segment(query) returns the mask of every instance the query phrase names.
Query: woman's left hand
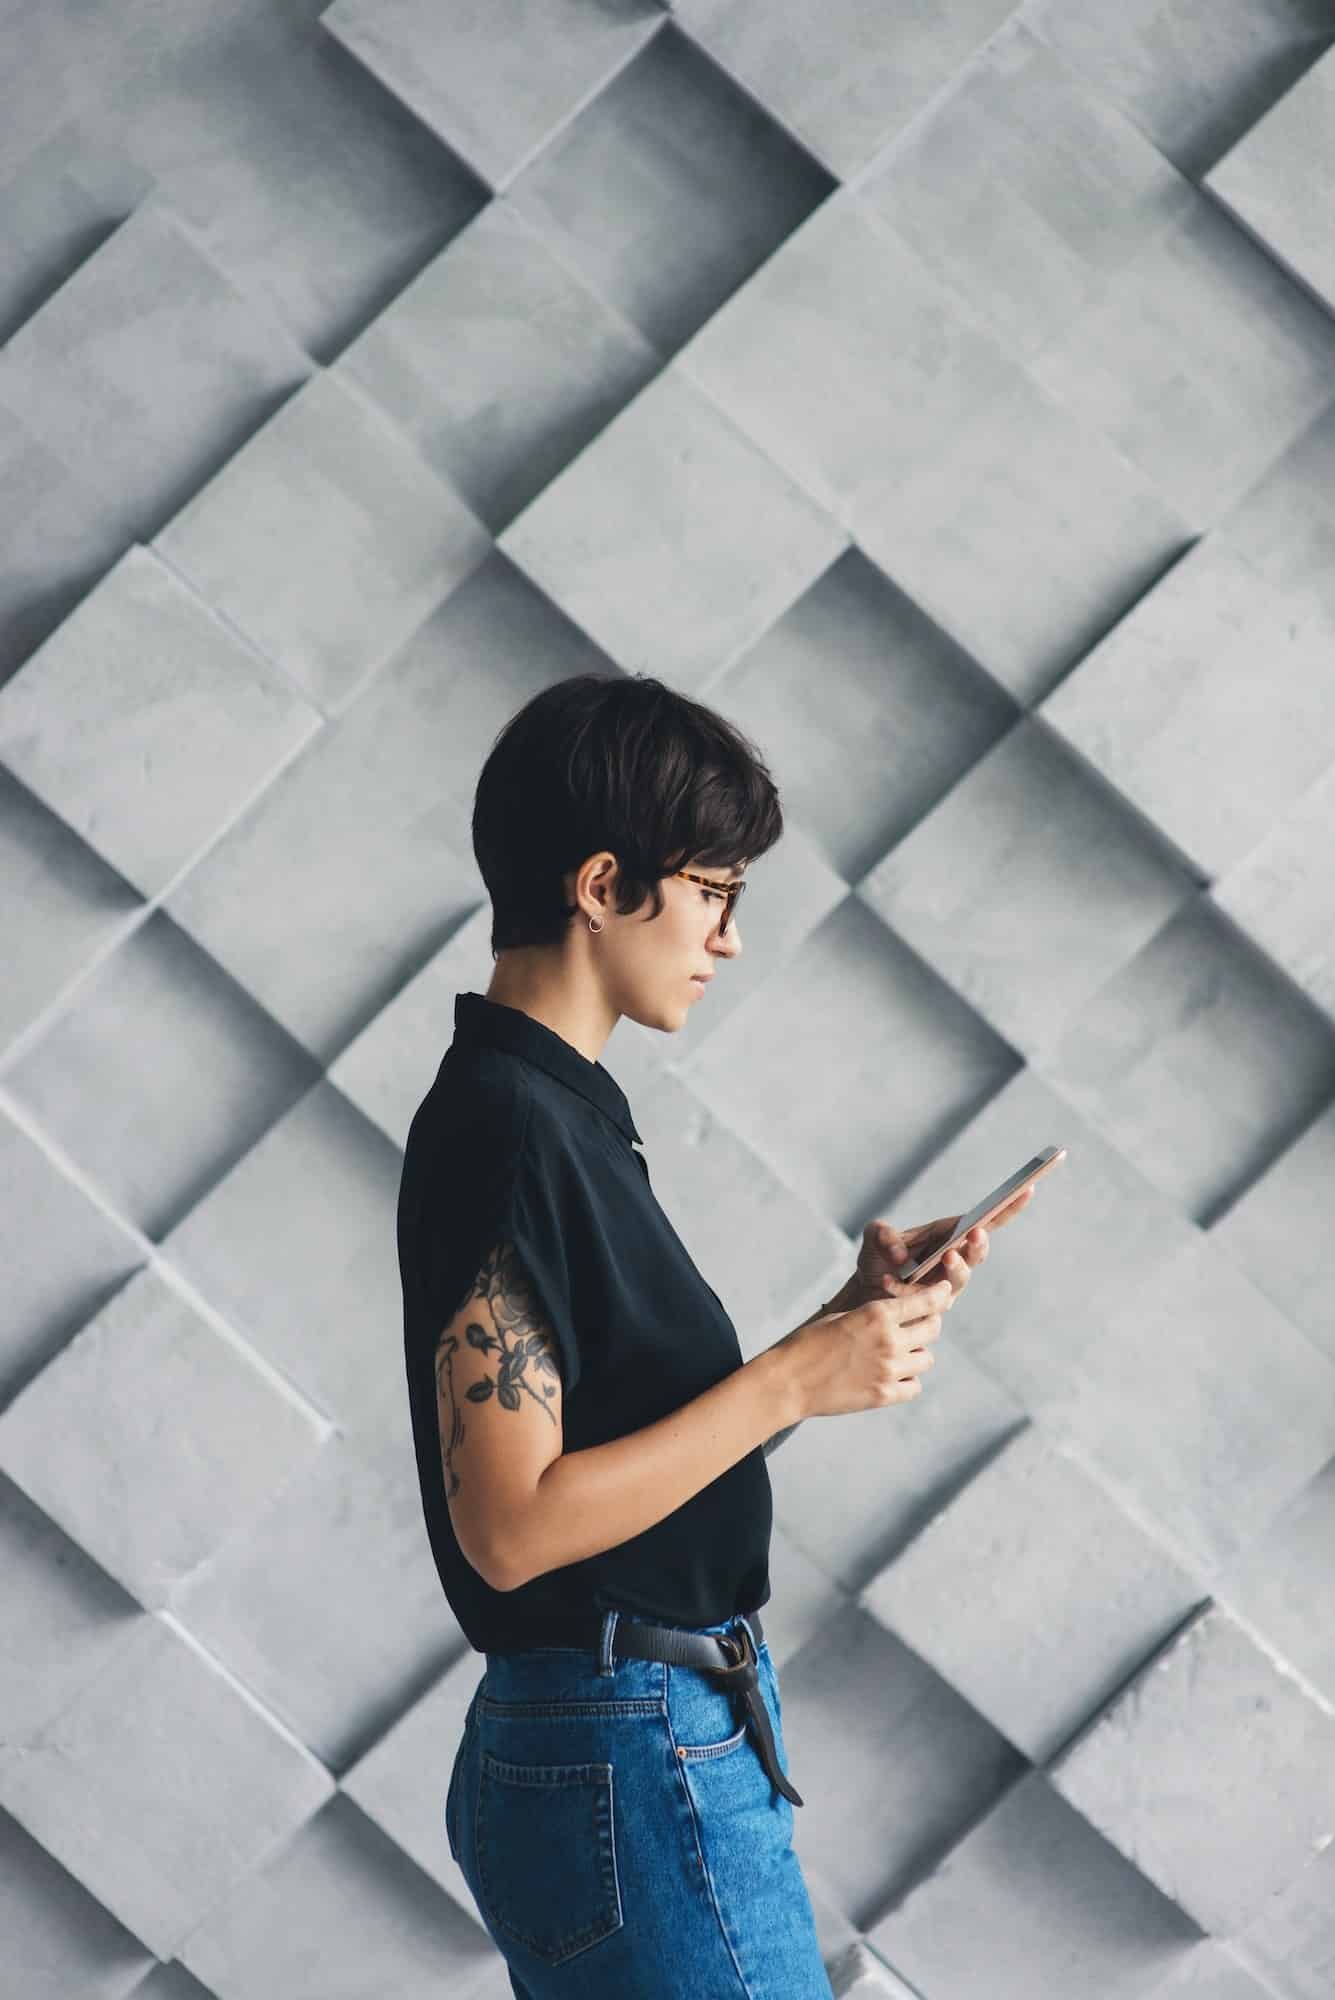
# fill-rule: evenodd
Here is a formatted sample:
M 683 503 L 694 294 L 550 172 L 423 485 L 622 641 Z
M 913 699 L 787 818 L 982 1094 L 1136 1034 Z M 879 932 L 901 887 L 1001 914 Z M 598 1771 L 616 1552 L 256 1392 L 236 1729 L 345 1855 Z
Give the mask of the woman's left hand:
M 947 1278 L 957 1298 L 978 1266 L 987 1258 L 990 1230 L 977 1226 L 929 1272 L 911 1281 L 902 1281 L 895 1275 L 898 1265 L 929 1252 L 953 1234 L 961 1219 L 959 1214 L 901 1230 L 877 1218 L 865 1225 L 853 1283 L 863 1302 L 878 1297 L 900 1296 Z M 992 1220 L 990 1231 L 1004 1227 L 1028 1206 L 1035 1190 L 1030 1185 Z

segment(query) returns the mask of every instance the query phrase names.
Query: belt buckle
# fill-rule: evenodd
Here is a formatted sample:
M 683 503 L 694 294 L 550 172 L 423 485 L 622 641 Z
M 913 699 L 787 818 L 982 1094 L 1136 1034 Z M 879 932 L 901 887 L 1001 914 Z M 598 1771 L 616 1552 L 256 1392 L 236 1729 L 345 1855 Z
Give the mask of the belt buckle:
M 749 1629 L 743 1622 L 732 1631 L 713 1634 L 729 1662 L 729 1666 L 711 1670 L 722 1677 L 740 1676 L 748 1669 L 758 1664 L 758 1658 Z

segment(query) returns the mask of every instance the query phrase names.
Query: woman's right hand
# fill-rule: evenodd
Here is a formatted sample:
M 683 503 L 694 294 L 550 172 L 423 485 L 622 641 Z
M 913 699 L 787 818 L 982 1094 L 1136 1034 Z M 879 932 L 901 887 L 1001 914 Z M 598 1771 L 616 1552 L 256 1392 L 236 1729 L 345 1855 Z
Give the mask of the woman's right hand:
M 805 1416 L 839 1415 L 902 1403 L 922 1393 L 921 1375 L 935 1363 L 931 1345 L 939 1338 L 943 1316 L 954 1299 L 954 1288 L 947 1280 L 893 1297 L 873 1299 L 851 1310 L 827 1314 L 798 1328 L 788 1339 L 800 1400 Z

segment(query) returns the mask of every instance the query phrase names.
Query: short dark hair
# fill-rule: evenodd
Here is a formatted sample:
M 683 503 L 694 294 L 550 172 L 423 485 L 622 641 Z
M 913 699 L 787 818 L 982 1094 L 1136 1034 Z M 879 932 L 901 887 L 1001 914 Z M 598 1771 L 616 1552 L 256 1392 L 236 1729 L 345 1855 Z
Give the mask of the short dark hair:
M 741 732 L 718 713 L 650 676 L 592 672 L 568 677 L 541 691 L 513 716 L 495 739 L 479 777 L 472 815 L 473 849 L 493 906 L 491 950 L 560 943 L 578 906 L 565 900 L 562 877 L 596 852 L 610 849 L 619 862 L 617 913 L 630 915 L 652 893 L 655 919 L 664 908 L 659 879 L 692 862 L 708 867 L 735 867 L 767 852 L 783 835 L 779 795 L 761 756 Z

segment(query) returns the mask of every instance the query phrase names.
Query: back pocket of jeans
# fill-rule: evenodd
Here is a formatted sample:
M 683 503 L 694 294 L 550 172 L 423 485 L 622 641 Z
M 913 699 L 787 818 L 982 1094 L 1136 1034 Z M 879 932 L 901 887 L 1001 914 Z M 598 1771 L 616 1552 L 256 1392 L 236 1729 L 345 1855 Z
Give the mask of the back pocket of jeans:
M 591 1946 L 620 1927 L 623 1921 L 616 1863 L 611 1764 L 527 1765 L 501 1761 L 484 1750 L 481 1757 L 476 1823 L 477 1867 L 482 1909 L 497 1927 L 548 1963 L 556 1964 Z

